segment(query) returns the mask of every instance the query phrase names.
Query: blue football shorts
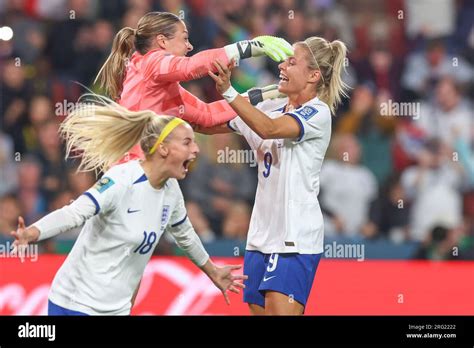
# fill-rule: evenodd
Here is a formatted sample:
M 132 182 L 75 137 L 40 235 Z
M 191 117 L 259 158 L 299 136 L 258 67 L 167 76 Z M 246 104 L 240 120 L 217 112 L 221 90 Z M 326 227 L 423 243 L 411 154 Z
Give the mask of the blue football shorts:
M 265 291 L 269 290 L 283 293 L 301 304 L 305 306 L 308 299 L 316 272 L 322 253 L 316 254 L 280 253 L 268 254 L 264 254 L 258 251 L 252 251 L 246 250 L 244 260 L 244 274 L 248 275 L 248 279 L 243 282 L 247 286 L 244 290 L 244 302 L 251 304 L 255 304 L 265 307 Z

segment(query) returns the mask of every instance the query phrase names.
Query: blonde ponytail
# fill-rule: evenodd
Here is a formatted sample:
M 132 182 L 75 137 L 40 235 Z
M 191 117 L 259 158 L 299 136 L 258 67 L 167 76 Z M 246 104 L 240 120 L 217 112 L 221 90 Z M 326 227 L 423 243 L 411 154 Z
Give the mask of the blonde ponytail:
M 117 100 L 120 96 L 123 86 L 123 81 L 125 74 L 126 65 L 132 54 L 135 48 L 134 44 L 135 36 L 135 30 L 129 27 L 125 27 L 117 33 L 113 41 L 111 53 L 100 70 L 94 82 L 94 83 L 98 82 L 100 87 L 105 89 L 109 95 L 113 100 Z
M 337 107 L 341 102 L 343 96 L 347 97 L 347 91 L 350 87 L 342 81 L 342 74 L 347 53 L 347 49 L 344 43 L 338 40 L 330 42 L 320 37 L 311 37 L 297 44 L 304 44 L 310 52 L 309 58 L 310 68 L 320 70 L 321 74 L 321 78 L 317 86 L 317 91 L 319 99 L 326 103 L 329 107 L 333 115 Z
M 166 124 L 174 118 L 173 116 L 159 116 L 149 110 L 133 112 L 105 97 L 91 94 L 87 94 L 73 111 L 60 126 L 60 133 L 66 142 L 66 157 L 80 157 L 81 161 L 78 171 L 104 171 L 121 158 L 136 144 L 140 142 L 143 152 L 148 153 Z
M 344 68 L 345 61 L 347 52 L 347 48 L 343 42 L 338 40 L 335 40 L 330 43 L 332 50 L 333 56 L 332 71 L 331 76 L 327 90 L 327 99 L 329 103 L 332 107 L 332 111 L 334 114 L 336 107 L 342 102 L 342 96 L 348 97 L 347 92 L 349 87 L 342 79 L 342 75 Z

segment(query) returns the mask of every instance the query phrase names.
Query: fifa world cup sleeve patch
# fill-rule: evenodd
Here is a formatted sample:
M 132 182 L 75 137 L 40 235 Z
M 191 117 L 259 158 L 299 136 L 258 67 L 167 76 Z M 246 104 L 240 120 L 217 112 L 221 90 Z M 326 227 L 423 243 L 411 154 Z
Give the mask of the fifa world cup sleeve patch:
M 294 111 L 294 112 L 307 121 L 312 118 L 312 117 L 318 113 L 318 110 L 311 106 L 307 105 L 302 108 Z
M 112 180 L 113 179 L 106 177 L 102 177 L 94 186 L 94 188 L 100 193 L 102 193 L 110 187 L 116 183 Z

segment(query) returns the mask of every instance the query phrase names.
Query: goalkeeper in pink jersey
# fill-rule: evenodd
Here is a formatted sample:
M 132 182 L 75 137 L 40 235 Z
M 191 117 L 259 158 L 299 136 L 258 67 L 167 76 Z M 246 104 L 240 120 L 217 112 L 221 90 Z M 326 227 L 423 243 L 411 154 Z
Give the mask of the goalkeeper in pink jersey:
M 149 12 L 141 18 L 136 29 L 125 27 L 116 34 L 111 53 L 98 74 L 96 79 L 109 95 L 121 105 L 133 111 L 151 110 L 159 114 L 172 115 L 204 127 L 211 127 L 228 121 L 236 116 L 235 111 L 223 100 L 211 103 L 205 103 L 180 86 L 179 82 L 201 78 L 211 70 L 216 71 L 213 62 L 217 59 L 228 65 L 232 59 L 236 60 L 266 55 L 276 61 L 282 61 L 294 53 L 291 45 L 283 39 L 270 36 L 260 36 L 252 40 L 241 41 L 221 48 L 207 50 L 190 57 L 185 57 L 192 49 L 185 23 L 176 15 L 166 12 Z M 140 158 L 144 155 L 137 144 L 130 150 L 126 160 Z M 262 91 L 255 91 L 250 97 L 262 97 Z M 276 87 L 272 90 L 278 94 Z

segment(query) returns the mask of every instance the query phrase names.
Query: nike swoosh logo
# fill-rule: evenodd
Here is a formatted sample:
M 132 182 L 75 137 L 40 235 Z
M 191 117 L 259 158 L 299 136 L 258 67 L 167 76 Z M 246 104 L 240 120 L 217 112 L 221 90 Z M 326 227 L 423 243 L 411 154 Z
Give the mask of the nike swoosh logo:
M 131 210 L 130 207 L 127 211 L 127 213 L 133 213 L 141 211 L 139 210 Z
M 265 282 L 277 276 L 272 276 L 267 278 L 265 276 L 263 279 L 264 283 Z

